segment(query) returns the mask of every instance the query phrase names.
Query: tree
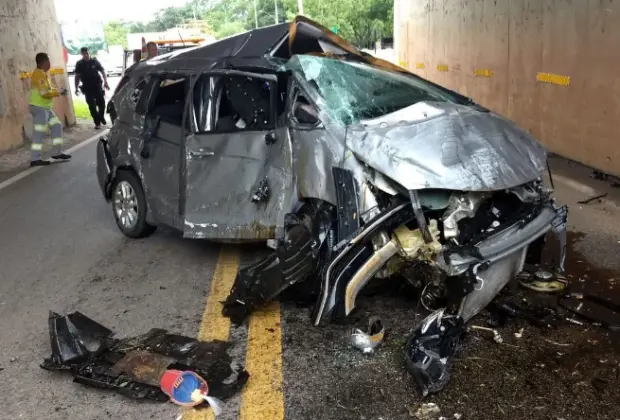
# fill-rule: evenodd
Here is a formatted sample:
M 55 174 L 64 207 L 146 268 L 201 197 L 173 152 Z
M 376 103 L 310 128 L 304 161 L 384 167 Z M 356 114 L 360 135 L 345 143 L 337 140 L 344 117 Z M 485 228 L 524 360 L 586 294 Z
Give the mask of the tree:
M 201 19 L 207 21 L 216 38 L 220 38 L 251 29 L 289 20 L 297 15 L 297 0 L 190 0 L 182 6 L 165 8 L 157 12 L 153 21 L 146 23 L 133 23 L 126 26 L 129 33 L 156 31 L 162 31 L 177 26 L 190 19 Z M 304 14 L 314 20 L 329 28 L 336 27 L 340 35 L 362 48 L 370 47 L 377 40 L 393 33 L 393 0 L 304 0 Z
M 104 36 L 105 40 L 108 45 L 121 45 L 125 48 L 127 48 L 127 34 L 129 33 L 129 29 L 130 24 L 120 21 L 113 21 L 105 24 L 104 27 Z

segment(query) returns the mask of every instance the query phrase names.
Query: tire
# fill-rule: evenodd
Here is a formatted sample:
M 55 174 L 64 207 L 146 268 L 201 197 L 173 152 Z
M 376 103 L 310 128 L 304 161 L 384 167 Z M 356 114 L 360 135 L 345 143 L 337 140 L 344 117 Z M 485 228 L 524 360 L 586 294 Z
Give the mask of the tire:
M 133 171 L 122 170 L 118 172 L 113 185 L 111 197 L 113 214 L 118 227 L 124 235 L 130 238 L 143 238 L 149 236 L 156 230 L 156 226 L 148 224 L 146 220 L 147 210 L 147 203 L 143 187 L 141 181 Z

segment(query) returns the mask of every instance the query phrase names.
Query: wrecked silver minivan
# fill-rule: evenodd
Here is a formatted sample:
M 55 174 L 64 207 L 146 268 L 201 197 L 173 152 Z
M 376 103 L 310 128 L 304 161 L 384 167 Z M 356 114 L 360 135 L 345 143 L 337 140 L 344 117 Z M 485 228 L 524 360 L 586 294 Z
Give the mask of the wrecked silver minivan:
M 366 54 L 314 22 L 300 16 L 291 23 L 258 29 L 208 45 L 169 54 L 136 65 L 122 80 L 112 100 L 119 116 L 106 139 L 99 141 L 97 171 L 104 197 L 110 202 L 119 228 L 129 237 L 145 237 L 161 224 L 183 231 L 184 237 L 226 241 L 267 241 L 273 251 L 267 258 L 240 271 L 222 311 L 237 324 L 254 308 L 278 297 L 285 289 L 309 292 L 316 300 L 313 318 L 314 325 L 347 317 L 355 308 L 357 296 L 371 279 L 402 278 L 420 290 L 420 303 L 432 313 L 412 335 L 407 362 L 424 392 L 438 391 L 444 385 L 460 327 L 488 304 L 529 259 L 539 258 L 545 234 L 552 229 L 560 235 L 559 269 L 564 268 L 566 207 L 557 205 L 542 180 L 546 165 L 546 152 L 528 133 L 465 97 Z

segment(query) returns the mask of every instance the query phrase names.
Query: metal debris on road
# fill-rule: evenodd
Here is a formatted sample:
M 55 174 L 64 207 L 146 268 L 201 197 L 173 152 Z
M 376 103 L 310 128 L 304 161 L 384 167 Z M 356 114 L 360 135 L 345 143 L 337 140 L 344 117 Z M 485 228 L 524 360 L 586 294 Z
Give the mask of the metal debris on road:
M 561 297 L 559 301 L 560 306 L 569 311 L 594 323 L 599 324 L 611 330 L 618 330 L 620 327 L 620 304 L 606 298 L 592 294 L 576 293 L 568 293 Z
M 562 276 L 557 275 L 549 271 L 543 270 L 539 270 L 532 272 L 524 271 L 518 274 L 517 279 L 519 280 L 519 284 L 523 287 L 537 292 L 550 293 L 560 292 L 566 289 L 568 281 Z
M 409 409 L 410 416 L 416 419 L 421 420 L 438 420 L 440 416 L 441 412 L 439 406 L 434 403 L 422 403 L 415 407 Z
M 351 336 L 351 344 L 356 348 L 360 350 L 365 354 L 373 353 L 376 347 L 378 347 L 384 338 L 385 330 L 383 323 L 379 317 L 371 317 L 368 322 L 367 332 L 365 332 L 357 328 L 352 331 Z
M 472 325 L 470 328 L 472 329 L 484 331 L 492 332 L 494 341 L 499 344 L 503 343 L 503 339 L 502 337 L 497 330 L 490 328 L 480 326 Z
M 520 328 L 518 332 L 514 333 L 515 338 L 519 339 L 522 338 L 524 330 L 524 328 Z
M 112 390 L 124 396 L 135 399 L 145 399 L 163 402 L 170 401 L 169 397 L 160 387 L 160 382 L 166 370 L 173 369 L 193 372 L 206 380 L 209 385 L 209 396 L 221 399 L 226 399 L 236 394 L 247 382 L 249 375 L 243 368 L 234 369 L 228 351 L 230 344 L 222 341 L 202 342 L 189 337 L 171 334 L 165 330 L 155 328 L 140 336 L 118 339 L 114 338 L 112 331 L 79 312 L 75 312 L 64 316 L 51 312 L 48 320 L 52 355 L 41 364 L 41 368 L 50 371 L 69 371 L 73 376 L 74 382 L 97 388 Z
M 602 193 L 604 194 L 600 194 L 577 202 L 579 204 L 587 204 L 595 200 L 603 198 L 607 196 L 609 194 L 607 193 Z

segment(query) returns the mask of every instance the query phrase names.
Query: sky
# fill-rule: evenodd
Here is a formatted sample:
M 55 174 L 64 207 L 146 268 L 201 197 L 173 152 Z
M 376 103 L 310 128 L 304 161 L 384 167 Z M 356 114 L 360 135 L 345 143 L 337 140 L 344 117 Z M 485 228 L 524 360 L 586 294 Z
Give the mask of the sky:
M 107 0 L 103 1 L 85 0 L 55 0 L 56 5 L 58 21 L 73 21 L 77 19 L 82 19 L 97 20 L 105 22 L 113 20 L 140 21 L 145 21 L 150 19 L 154 13 L 160 9 L 171 6 L 178 6 L 185 3 L 185 0 Z M 89 3 L 86 7 L 84 3 Z

